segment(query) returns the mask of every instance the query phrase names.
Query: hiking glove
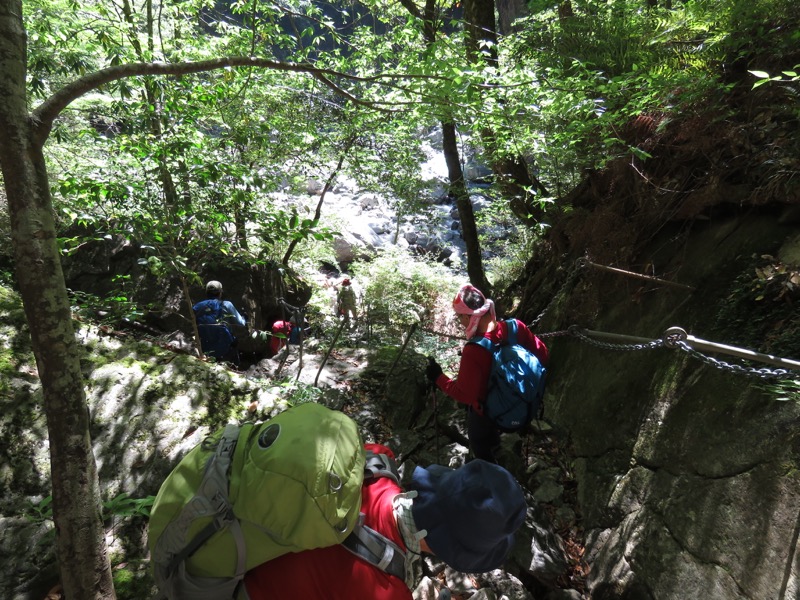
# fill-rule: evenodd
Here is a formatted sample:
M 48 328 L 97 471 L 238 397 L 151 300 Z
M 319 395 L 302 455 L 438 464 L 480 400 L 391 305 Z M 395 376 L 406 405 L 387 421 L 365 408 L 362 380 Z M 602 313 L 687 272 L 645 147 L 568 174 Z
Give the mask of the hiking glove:
M 432 357 L 428 357 L 428 363 L 426 367 L 426 377 L 431 383 L 435 383 L 439 376 L 443 374 L 443 372 L 441 368 L 438 364 Z

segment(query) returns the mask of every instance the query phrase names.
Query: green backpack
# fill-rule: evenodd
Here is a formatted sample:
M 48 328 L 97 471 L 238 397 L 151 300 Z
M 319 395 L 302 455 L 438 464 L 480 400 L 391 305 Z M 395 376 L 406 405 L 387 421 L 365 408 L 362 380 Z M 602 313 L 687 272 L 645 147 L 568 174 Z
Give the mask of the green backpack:
M 368 461 L 355 422 L 342 413 L 312 402 L 290 408 L 263 424 L 228 425 L 205 440 L 186 455 L 163 483 L 154 503 L 149 522 L 149 544 L 155 580 L 163 596 L 173 599 L 205 600 L 233 597 L 247 570 L 283 554 L 343 543 L 356 530 L 351 539 L 367 539 L 359 520 L 361 489 Z M 399 547 L 388 550 L 383 542 L 374 551 L 393 556 L 394 574 L 402 577 L 405 555 Z M 370 454 L 370 462 L 381 465 L 367 470 L 367 474 L 397 476 L 386 472 L 388 456 Z M 377 565 L 357 547 L 365 545 L 349 543 L 344 546 Z M 384 563 L 379 566 L 391 572 Z

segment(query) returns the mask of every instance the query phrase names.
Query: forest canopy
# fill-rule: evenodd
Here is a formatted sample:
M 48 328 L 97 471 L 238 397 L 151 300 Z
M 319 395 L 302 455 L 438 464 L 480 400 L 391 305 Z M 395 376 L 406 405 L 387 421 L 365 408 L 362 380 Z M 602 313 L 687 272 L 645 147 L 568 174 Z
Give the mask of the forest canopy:
M 172 76 L 119 77 L 76 98 L 55 121 L 46 150 L 55 210 L 62 227 L 77 223 L 99 232 L 122 231 L 159 250 L 189 246 L 198 237 L 225 253 L 248 251 L 253 255 L 281 260 L 290 243 L 327 237 L 315 219 L 292 219 L 291 209 L 270 199 L 276 192 L 298 190 L 308 178 L 325 179 L 341 157 L 343 172 L 395 196 L 398 211 L 418 209 L 420 192 L 414 181 L 419 162 L 419 131 L 449 121 L 494 169 L 497 205 L 528 224 L 548 222 L 546 214 L 587 172 L 623 155 L 645 161 L 649 155 L 627 134 L 634 121 L 653 114 L 663 128 L 670 119 L 743 80 L 760 81 L 752 72 L 784 78 L 795 66 L 773 62 L 782 50 L 771 46 L 791 10 L 789 2 L 690 2 L 664 6 L 656 2 L 538 2 L 488 18 L 477 0 L 464 4 L 301 4 L 125 2 L 112 3 L 25 2 L 24 10 L 28 41 L 28 85 L 33 108 L 68 83 L 99 70 L 131 63 L 201 61 L 223 56 L 254 56 L 311 70 L 237 68 Z M 478 14 L 486 21 L 477 35 L 466 19 Z M 82 238 L 65 235 L 62 249 L 68 253 Z M 253 224 L 255 236 L 245 234 L 245 224 Z

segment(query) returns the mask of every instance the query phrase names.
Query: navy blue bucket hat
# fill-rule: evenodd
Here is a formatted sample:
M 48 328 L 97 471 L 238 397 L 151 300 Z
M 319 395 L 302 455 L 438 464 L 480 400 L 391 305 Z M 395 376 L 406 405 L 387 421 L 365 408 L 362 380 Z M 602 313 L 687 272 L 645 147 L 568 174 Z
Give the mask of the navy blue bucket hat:
M 472 573 L 486 572 L 501 567 L 514 545 L 514 534 L 524 522 L 527 508 L 522 488 L 510 473 L 501 466 L 477 459 L 457 469 L 434 465 L 424 468 L 416 467 L 409 488 L 418 492 L 411 508 L 417 528 L 428 530 L 425 540 L 435 555 L 457 571 Z

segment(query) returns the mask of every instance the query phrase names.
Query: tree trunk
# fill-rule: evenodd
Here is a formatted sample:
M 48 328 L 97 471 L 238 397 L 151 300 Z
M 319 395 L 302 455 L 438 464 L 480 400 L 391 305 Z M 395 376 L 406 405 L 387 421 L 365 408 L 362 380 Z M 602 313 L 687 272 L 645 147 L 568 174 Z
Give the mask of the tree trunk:
M 455 195 L 461 223 L 461 231 L 467 251 L 467 271 L 471 283 L 489 296 L 490 286 L 484 271 L 480 246 L 474 215 L 463 175 L 458 149 L 455 122 L 451 119 L 442 119 L 441 123 L 443 134 L 443 150 L 447 166 L 451 192 Z M 399 0 L 409 13 L 423 22 L 423 32 L 426 43 L 430 46 L 435 42 L 439 19 L 435 0 L 426 0 L 424 8 L 420 10 L 412 0 Z
M 532 175 L 522 156 L 507 156 L 498 149 L 497 132 L 485 127 L 481 132 L 481 139 L 495 175 L 497 184 L 504 197 L 508 198 L 511 211 L 524 223 L 533 224 L 541 220 L 543 216 L 539 203 L 535 201 L 535 195 L 548 195 L 546 190 L 539 180 Z M 464 0 L 464 8 L 466 31 L 465 43 L 468 59 L 473 62 L 482 61 L 496 68 L 498 63 L 496 23 L 493 0 Z
M 464 16 L 466 32 L 465 43 L 467 52 L 467 56 L 470 61 L 477 61 L 481 59 L 494 66 L 498 64 L 496 23 L 494 9 L 494 0 L 464 0 Z
M 470 282 L 487 296 L 491 295 L 491 287 L 485 275 L 482 262 L 482 255 L 471 202 L 465 184 L 459 158 L 455 124 L 451 122 L 443 122 L 443 151 L 448 170 L 448 175 L 450 182 L 450 190 L 455 196 L 461 224 L 462 235 L 465 242 L 467 253 L 467 270 Z
M 31 119 L 27 111 L 26 80 L 26 47 L 21 0 L 0 0 L 0 129 L 5 135 L 0 150 L 0 159 L 7 195 L 17 280 L 22 298 L 43 391 L 50 446 L 53 510 L 56 535 L 56 547 L 65 595 L 71 599 L 115 599 L 101 516 L 99 482 L 89 434 L 88 412 L 80 366 L 80 355 L 72 324 L 71 312 L 56 242 L 56 233 L 42 144 L 46 136 L 37 131 L 40 124 Z
M 508 35 L 520 31 L 521 27 L 515 24 L 516 19 L 530 15 L 527 5 L 523 0 L 496 0 L 498 19 L 498 32 L 502 35 Z
M 137 19 L 129 0 L 124 0 L 122 4 L 123 15 L 129 26 L 127 37 L 135 51 L 138 58 L 143 62 L 154 59 L 154 19 L 151 0 L 147 0 L 145 4 L 146 13 L 145 22 L 148 48 L 148 55 L 145 54 L 138 37 Z M 152 80 L 145 78 L 143 85 L 144 89 L 143 93 L 144 99 L 153 110 L 148 113 L 147 120 L 150 131 L 157 140 L 161 140 L 163 136 L 162 120 L 164 117 L 162 104 L 159 91 Z M 165 157 L 161 152 L 157 158 L 159 178 L 166 205 L 175 211 L 179 206 L 179 195 Z
M 235 229 L 235 239 L 237 244 L 240 249 L 244 250 L 248 250 L 247 225 L 247 217 L 250 212 L 251 199 L 251 193 L 250 186 L 246 185 L 244 190 L 241 195 L 241 202 L 237 203 L 233 208 L 233 217 Z

